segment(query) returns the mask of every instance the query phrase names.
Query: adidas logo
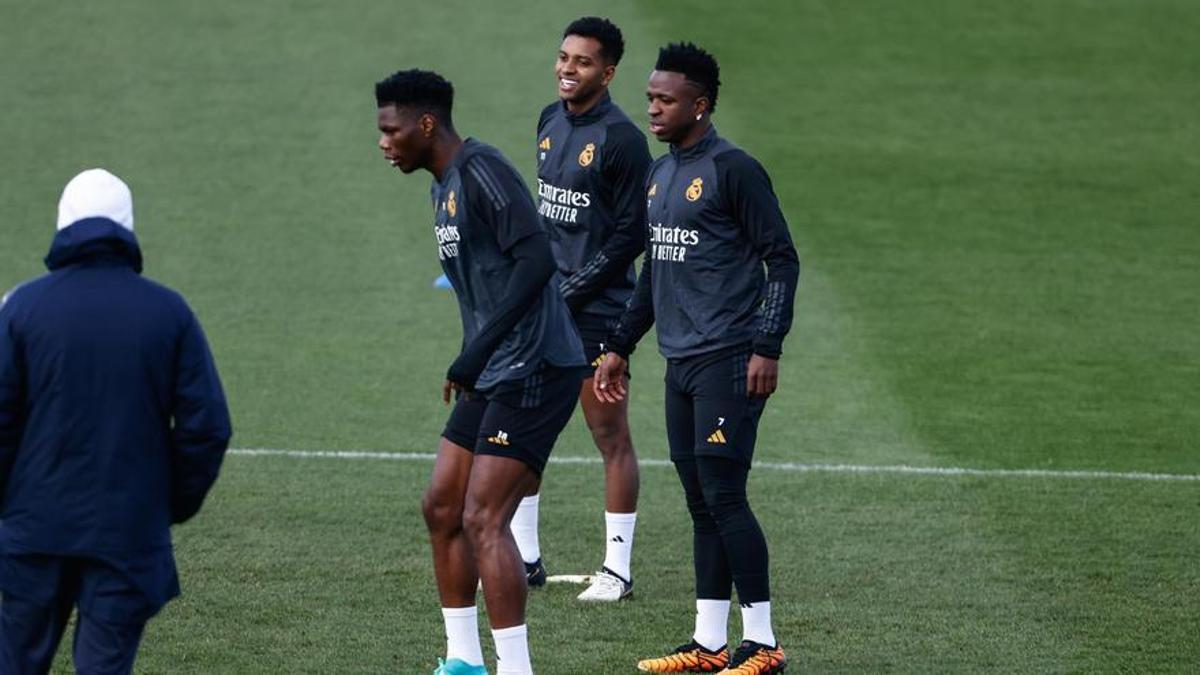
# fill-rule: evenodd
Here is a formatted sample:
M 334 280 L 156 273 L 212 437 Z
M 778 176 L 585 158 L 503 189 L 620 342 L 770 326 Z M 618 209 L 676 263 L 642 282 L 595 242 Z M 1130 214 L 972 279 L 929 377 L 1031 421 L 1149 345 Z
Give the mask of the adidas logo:
M 499 430 L 496 435 L 488 438 L 488 442 L 497 445 L 506 446 L 510 445 L 507 432 Z
M 591 364 L 591 366 L 598 367 L 600 366 L 604 359 L 604 355 L 601 355 L 596 358 Z
M 549 137 L 545 137 L 538 145 L 541 150 L 545 150 L 547 151 L 551 149 L 551 141 Z
M 617 543 L 624 543 L 624 538 L 619 535 L 615 535 L 610 541 Z
M 722 430 L 718 429 L 712 434 L 707 438 L 707 442 L 711 444 L 727 444 L 727 440 Z

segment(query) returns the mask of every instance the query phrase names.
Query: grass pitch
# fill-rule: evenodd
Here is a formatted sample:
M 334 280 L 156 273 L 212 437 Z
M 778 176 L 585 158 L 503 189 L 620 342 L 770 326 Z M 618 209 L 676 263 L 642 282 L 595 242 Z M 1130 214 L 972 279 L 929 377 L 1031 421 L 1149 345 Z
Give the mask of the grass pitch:
M 781 389 L 762 420 L 761 461 L 1200 473 L 1200 357 L 1197 127 L 1200 9 L 1184 0 L 1116 0 L 700 3 L 608 3 L 629 44 L 613 93 L 634 119 L 642 119 L 642 85 L 660 43 L 689 38 L 714 51 L 723 66 L 718 128 L 767 166 L 795 233 L 804 266 L 795 330 L 785 347 Z M 5 104 L 0 133 L 0 288 L 40 272 L 60 187 L 79 169 L 102 164 L 130 181 L 149 275 L 184 291 L 205 324 L 227 386 L 240 447 L 432 451 L 446 413 L 437 400 L 442 375 L 460 339 L 453 297 L 429 287 L 438 270 L 429 235 L 426 178 L 402 178 L 382 162 L 375 147 L 373 81 L 401 66 L 439 69 L 457 85 L 459 130 L 497 145 L 531 177 L 536 114 L 554 95 L 551 64 L 562 26 L 597 7 L 579 4 L 398 3 L 28 3 L 0 0 L 0 84 Z M 1189 672 L 1200 659 L 1200 485 L 1194 482 L 810 473 L 756 470 L 751 493 L 772 545 L 777 632 L 796 665 L 817 672 Z M 418 502 L 430 466 L 424 462 L 232 456 L 202 516 L 175 532 L 185 594 L 150 625 L 138 672 L 427 672 L 441 652 L 441 628 Z M 647 466 L 635 556 L 636 599 L 619 607 L 580 607 L 569 588 L 550 588 L 531 597 L 529 617 L 534 664 L 541 673 L 630 673 L 636 659 L 686 640 L 691 620 L 688 520 L 671 470 Z M 603 553 L 599 466 L 553 465 L 546 478 L 542 541 L 552 573 L 592 571 Z M 649 338 L 635 358 L 634 438 L 644 458 L 665 458 L 660 363 Z M 573 421 L 556 454 L 594 456 L 583 427 Z

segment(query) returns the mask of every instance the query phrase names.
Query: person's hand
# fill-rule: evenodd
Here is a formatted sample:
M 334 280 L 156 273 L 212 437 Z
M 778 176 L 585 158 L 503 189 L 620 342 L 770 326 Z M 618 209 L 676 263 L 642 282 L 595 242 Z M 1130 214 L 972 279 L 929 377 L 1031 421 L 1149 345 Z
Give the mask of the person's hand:
M 457 390 L 473 390 L 476 382 L 485 368 L 488 360 L 478 358 L 472 354 L 464 352 L 455 359 L 448 369 L 445 378 L 448 384 L 452 383 Z
M 452 392 L 457 391 L 465 391 L 465 388 L 461 385 L 448 379 L 443 383 L 443 390 L 442 394 L 443 400 L 446 405 L 450 405 Z
M 597 367 L 593 377 L 593 390 L 596 398 L 605 403 L 617 403 L 624 399 L 626 395 L 624 376 L 627 371 L 627 361 L 616 353 L 609 352 L 604 355 L 601 364 Z
M 754 353 L 749 360 L 747 375 L 747 393 L 748 397 L 763 398 L 768 397 L 775 392 L 778 384 L 778 361 Z

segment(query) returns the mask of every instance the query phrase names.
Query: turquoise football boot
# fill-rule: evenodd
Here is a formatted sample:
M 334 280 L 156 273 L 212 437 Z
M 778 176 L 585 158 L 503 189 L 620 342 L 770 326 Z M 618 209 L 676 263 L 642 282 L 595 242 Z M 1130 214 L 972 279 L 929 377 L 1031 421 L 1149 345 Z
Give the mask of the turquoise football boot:
M 445 661 L 439 658 L 439 664 L 433 675 L 488 675 L 486 668 L 482 665 L 471 665 L 457 658 L 453 658 Z

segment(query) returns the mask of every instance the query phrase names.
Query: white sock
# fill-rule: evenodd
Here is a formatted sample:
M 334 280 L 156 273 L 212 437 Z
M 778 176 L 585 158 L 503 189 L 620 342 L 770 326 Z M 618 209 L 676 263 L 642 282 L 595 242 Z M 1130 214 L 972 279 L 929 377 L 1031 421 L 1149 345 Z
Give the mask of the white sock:
M 727 645 L 727 630 L 729 610 L 731 605 L 730 600 L 696 599 L 696 605 L 697 609 L 693 639 L 702 646 L 711 651 L 715 651 Z
M 606 553 L 604 566 L 611 570 L 626 580 L 631 580 L 630 562 L 637 513 L 617 513 L 605 512 L 606 528 Z
M 476 606 L 457 608 L 441 608 L 443 616 L 447 638 L 447 649 L 446 656 L 447 660 L 456 658 L 472 665 L 483 665 L 483 659 L 480 642 Z
M 777 646 L 771 624 L 770 601 L 763 601 L 750 604 L 742 603 L 742 612 L 744 640 L 750 640 L 771 647 Z
M 497 675 L 532 675 L 532 671 L 528 649 L 526 624 L 503 629 L 492 629 L 497 657 Z
M 522 558 L 525 563 L 534 563 L 541 557 L 538 539 L 538 520 L 540 493 L 522 498 L 511 522 L 510 527 Z

